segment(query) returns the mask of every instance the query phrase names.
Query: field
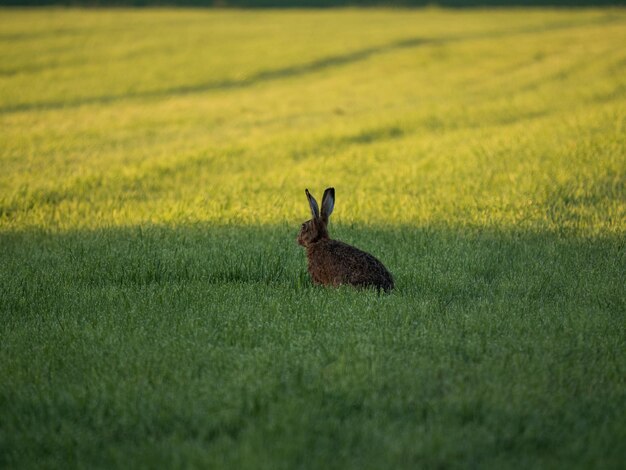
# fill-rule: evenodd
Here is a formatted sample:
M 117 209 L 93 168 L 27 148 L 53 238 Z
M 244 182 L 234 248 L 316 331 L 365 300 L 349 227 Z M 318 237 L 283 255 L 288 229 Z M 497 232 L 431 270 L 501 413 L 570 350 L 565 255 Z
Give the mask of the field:
M 547 468 L 623 468 L 626 456 L 626 48 L 626 9 L 438 10 L 82 10 L 54 9 L 0 9 L 0 462 L 1 468 Z M 393 294 L 313 287 L 307 275 L 304 251 L 294 242 L 300 223 L 309 217 L 304 187 L 319 197 L 327 185 L 338 191 L 330 234 L 369 251 L 385 262 L 397 281 Z

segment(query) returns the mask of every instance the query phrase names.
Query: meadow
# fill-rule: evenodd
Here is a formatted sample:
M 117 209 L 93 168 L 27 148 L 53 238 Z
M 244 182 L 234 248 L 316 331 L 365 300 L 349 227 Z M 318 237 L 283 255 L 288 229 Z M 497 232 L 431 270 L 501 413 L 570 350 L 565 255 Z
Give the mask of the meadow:
M 626 458 L 626 48 L 626 9 L 329 10 L 9 9 L 0 11 L 0 468 L 604 468 L 622 468 Z M 311 286 L 303 250 L 294 242 L 300 223 L 309 217 L 304 187 L 319 197 L 328 185 L 338 191 L 330 234 L 380 257 L 395 277 L 396 289 L 389 295 L 349 288 L 330 289 Z

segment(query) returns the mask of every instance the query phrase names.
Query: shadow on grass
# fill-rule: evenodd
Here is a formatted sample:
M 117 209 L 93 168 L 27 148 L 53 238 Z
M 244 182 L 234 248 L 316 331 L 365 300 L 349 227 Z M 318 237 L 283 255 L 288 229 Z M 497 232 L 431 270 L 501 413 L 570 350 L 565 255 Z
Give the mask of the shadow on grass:
M 362 61 L 376 55 L 436 42 L 441 42 L 424 38 L 415 37 L 403 39 L 382 45 L 364 48 L 347 53 L 328 56 L 306 63 L 291 65 L 279 68 L 259 71 L 241 79 L 229 79 L 178 86 L 166 89 L 140 92 L 130 94 L 126 93 L 89 97 L 68 101 L 55 101 L 9 105 L 0 108 L 0 113 L 6 113 L 26 111 L 33 109 L 50 110 L 75 107 L 92 104 L 106 104 L 127 99 L 148 98 L 157 98 L 206 92 L 216 90 L 227 90 L 251 87 L 258 84 L 288 78 L 302 76 Z
M 262 227 L 144 227 L 51 234 L 34 231 L 0 234 L 0 419 L 7 438 L 0 445 L 0 466 L 15 468 L 39 465 L 60 467 L 70 453 L 77 467 L 143 465 L 148 462 L 195 463 L 203 467 L 257 468 L 260 457 L 268 464 L 260 468 L 294 467 L 313 458 L 312 468 L 329 468 L 337 463 L 337 448 L 349 449 L 340 468 L 386 467 L 465 467 L 468 461 L 487 468 L 514 467 L 522 460 L 538 467 L 589 462 L 589 467 L 618 468 L 623 460 L 624 411 L 623 372 L 624 277 L 626 263 L 623 239 L 615 237 L 589 239 L 563 234 L 441 228 L 379 228 L 335 226 L 333 234 L 377 255 L 394 273 L 398 287 L 389 297 L 351 289 L 315 289 L 306 278 L 304 253 L 295 243 L 295 228 L 286 225 Z
M 0 303 L 5 313 L 19 314 L 21 306 L 36 307 L 36 292 L 44 290 L 121 288 L 140 289 L 150 286 L 168 289 L 176 285 L 192 283 L 210 290 L 212 286 L 251 284 L 264 289 L 277 289 L 282 292 L 315 289 L 309 281 L 304 250 L 295 243 L 295 228 L 286 225 L 261 227 L 217 226 L 198 225 L 173 228 L 154 226 L 51 234 L 35 231 L 1 234 L 0 275 L 2 280 Z M 332 230 L 336 237 L 371 252 L 385 263 L 394 275 L 396 283 L 395 295 L 411 299 L 429 299 L 443 307 L 507 298 L 537 306 L 553 302 L 593 306 L 614 311 L 626 309 L 622 286 L 626 280 L 626 254 L 623 240 L 618 237 L 589 239 L 566 234 L 519 232 L 487 230 L 462 230 L 406 227 L 394 228 L 349 227 L 339 225 Z

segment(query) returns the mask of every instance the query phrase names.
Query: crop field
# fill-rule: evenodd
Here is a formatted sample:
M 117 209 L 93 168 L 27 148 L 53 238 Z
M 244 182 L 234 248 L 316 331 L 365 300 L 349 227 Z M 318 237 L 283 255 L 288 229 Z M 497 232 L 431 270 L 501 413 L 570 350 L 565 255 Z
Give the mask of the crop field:
M 0 9 L 0 468 L 205 468 L 262 469 L 529 468 L 624 468 L 626 447 L 626 9 L 311 10 L 73 9 Z M 335 289 L 312 286 L 303 249 L 294 241 L 301 222 L 310 218 L 304 188 L 320 198 L 326 186 L 337 188 L 330 235 L 373 253 L 393 272 L 397 288 L 389 295 L 346 287 Z

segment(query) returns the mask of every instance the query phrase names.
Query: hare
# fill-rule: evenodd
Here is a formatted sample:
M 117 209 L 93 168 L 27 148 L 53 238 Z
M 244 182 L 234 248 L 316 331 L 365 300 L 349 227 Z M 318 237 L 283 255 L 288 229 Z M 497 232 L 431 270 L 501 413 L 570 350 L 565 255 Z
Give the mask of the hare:
M 380 261 L 373 256 L 350 245 L 330 238 L 328 232 L 328 222 L 334 207 L 335 197 L 335 188 L 327 188 L 323 194 L 321 214 L 317 202 L 307 189 L 305 191 L 313 218 L 303 223 L 297 238 L 298 243 L 306 249 L 308 261 L 308 270 L 314 284 L 337 286 L 343 284 L 348 284 L 361 287 L 373 287 L 389 292 L 395 285 L 391 274 Z

